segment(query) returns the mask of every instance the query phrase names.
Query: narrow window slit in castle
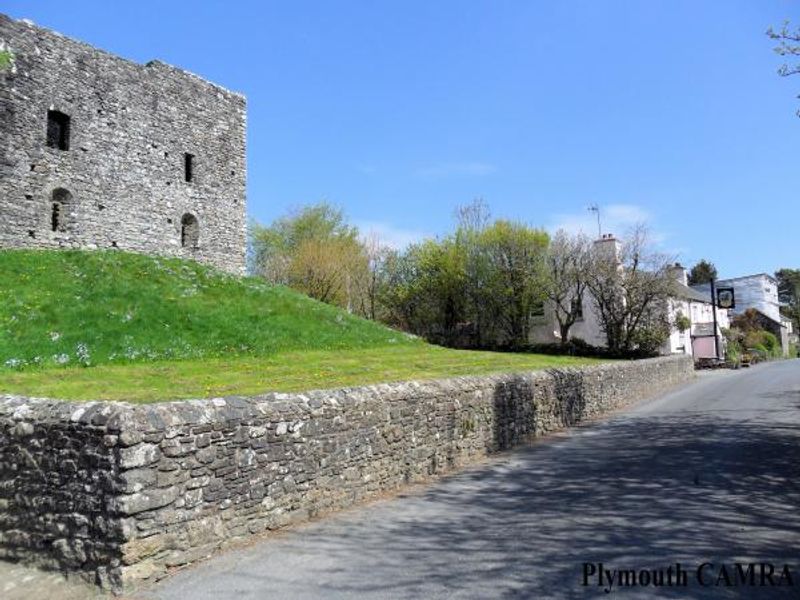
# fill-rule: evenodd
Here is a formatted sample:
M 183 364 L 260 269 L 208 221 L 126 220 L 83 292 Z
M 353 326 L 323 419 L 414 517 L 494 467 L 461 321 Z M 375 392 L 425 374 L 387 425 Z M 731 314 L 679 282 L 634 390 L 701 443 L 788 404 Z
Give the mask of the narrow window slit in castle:
M 63 150 L 69 150 L 70 126 L 70 117 L 63 113 L 53 110 L 49 110 L 47 114 L 47 146 Z
M 51 221 L 51 228 L 53 232 L 59 231 L 62 227 L 62 205 L 58 202 L 52 202 Z
M 185 152 L 184 156 L 185 178 L 185 182 L 191 182 L 193 179 L 193 163 L 194 155 Z
M 58 188 L 52 191 L 51 202 L 50 225 L 53 232 L 67 232 L 66 216 L 68 207 L 72 199 L 72 194 L 67 190 L 62 188 Z

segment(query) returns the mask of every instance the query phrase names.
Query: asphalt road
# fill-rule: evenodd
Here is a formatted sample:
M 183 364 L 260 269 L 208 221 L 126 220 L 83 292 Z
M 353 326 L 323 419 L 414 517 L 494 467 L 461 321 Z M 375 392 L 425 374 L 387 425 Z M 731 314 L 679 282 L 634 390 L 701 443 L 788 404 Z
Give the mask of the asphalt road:
M 247 548 L 229 552 L 184 571 L 135 596 L 141 600 L 202 599 L 387 598 L 800 598 L 800 361 L 783 361 L 736 372 L 704 373 L 697 383 L 609 418 L 511 453 L 401 497 L 359 507 L 321 521 L 279 533 Z M 686 586 L 620 587 L 618 579 L 606 594 L 594 574 L 583 587 L 584 563 L 601 563 L 605 569 L 665 569 L 678 562 L 687 574 Z M 774 583 L 785 563 L 789 565 L 793 587 L 727 586 L 719 565 L 726 565 L 731 583 L 735 583 L 735 562 L 775 564 Z M 703 569 L 705 587 L 696 580 L 696 568 L 707 561 L 715 565 Z M 754 583 L 761 583 L 758 567 Z
M 800 597 L 800 360 L 766 364 L 736 372 L 704 372 L 698 382 L 609 418 L 508 454 L 400 498 L 359 507 L 336 516 L 279 534 L 245 549 L 232 551 L 182 572 L 137 596 L 143 600 L 201 599 L 388 598 L 739 598 Z M 675 575 L 672 586 L 621 586 L 618 578 L 607 594 L 595 575 L 583 586 L 584 563 L 601 563 L 605 569 L 665 569 L 678 562 L 687 574 L 684 587 Z M 735 584 L 736 563 L 772 563 L 777 570 L 772 580 L 783 587 L 728 585 L 719 565 L 726 565 L 730 584 Z M 703 568 L 703 586 L 697 579 L 697 567 L 708 561 L 715 566 Z M 778 574 L 788 563 L 793 586 Z M 759 566 L 754 583 L 761 584 Z

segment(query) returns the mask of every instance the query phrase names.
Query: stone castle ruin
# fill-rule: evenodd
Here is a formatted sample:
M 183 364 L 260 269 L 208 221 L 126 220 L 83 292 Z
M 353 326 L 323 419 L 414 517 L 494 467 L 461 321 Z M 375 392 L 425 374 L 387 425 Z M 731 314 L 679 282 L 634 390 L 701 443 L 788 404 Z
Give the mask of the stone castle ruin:
M 11 62 L 0 74 L 0 248 L 117 248 L 130 251 L 195 259 L 232 273 L 243 274 L 245 266 L 246 226 L 245 181 L 246 176 L 245 137 L 246 104 L 244 96 L 224 89 L 187 72 L 158 61 L 140 65 L 24 21 L 16 21 L 0 13 L 0 48 L 11 52 Z

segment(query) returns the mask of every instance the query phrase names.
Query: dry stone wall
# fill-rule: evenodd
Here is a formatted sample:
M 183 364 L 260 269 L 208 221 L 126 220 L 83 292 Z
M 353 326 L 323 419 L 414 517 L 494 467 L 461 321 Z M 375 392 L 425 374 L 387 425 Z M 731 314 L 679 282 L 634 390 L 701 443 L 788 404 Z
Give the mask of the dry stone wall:
M 243 273 L 245 266 L 246 211 L 245 202 L 245 98 L 159 60 L 142 65 L 102 51 L 49 30 L 0 14 L 0 46 L 13 52 L 13 64 L 0 75 L 0 247 L 51 248 L 111 248 L 196 259 L 234 273 Z
M 0 556 L 75 572 L 112 589 L 165 576 L 168 569 L 195 562 L 236 541 L 356 503 L 370 496 L 445 473 L 501 450 L 668 389 L 693 377 L 692 362 L 683 356 L 543 372 L 401 383 L 298 394 L 270 394 L 248 398 L 233 397 L 136 406 L 124 403 L 74 403 L 0 396 Z

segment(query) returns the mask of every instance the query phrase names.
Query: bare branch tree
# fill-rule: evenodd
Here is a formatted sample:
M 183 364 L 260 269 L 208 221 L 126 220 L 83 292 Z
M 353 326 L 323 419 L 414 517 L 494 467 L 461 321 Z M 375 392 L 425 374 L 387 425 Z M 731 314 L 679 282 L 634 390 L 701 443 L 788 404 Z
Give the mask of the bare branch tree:
M 558 322 L 562 345 L 568 342 L 570 329 L 580 317 L 591 263 L 590 242 L 585 235 L 571 235 L 560 229 L 553 238 L 549 246 L 545 262 L 545 291 L 547 299 L 552 306 Z
M 673 292 L 673 284 L 667 268 L 675 261 L 668 257 L 651 249 L 646 228 L 639 225 L 618 245 L 615 240 L 596 245 L 592 253 L 592 265 L 588 272 L 587 287 L 592 296 L 600 325 L 607 338 L 607 346 L 612 352 L 629 353 L 637 349 L 646 352 L 655 350 L 669 333 L 670 326 L 666 313 L 667 302 Z
M 483 198 L 476 198 L 470 203 L 458 206 L 455 211 L 455 214 L 458 230 L 470 232 L 479 232 L 485 229 L 489 225 L 491 214 L 488 205 Z
M 353 294 L 355 305 L 355 312 L 360 315 L 373 320 L 378 320 L 380 306 L 379 297 L 381 289 L 387 276 L 386 266 L 392 251 L 389 247 L 383 244 L 376 233 L 371 232 L 362 238 L 361 243 L 365 268 L 354 269 Z
M 795 57 L 800 56 L 800 28 L 790 30 L 789 21 L 785 21 L 780 29 L 776 31 L 771 27 L 767 30 L 766 35 L 770 38 L 778 41 L 778 45 L 773 49 L 777 54 L 783 57 Z M 800 63 L 793 64 L 785 63 L 778 68 L 778 74 L 784 77 L 794 75 L 800 73 Z M 800 110 L 798 110 L 796 115 L 800 116 Z

